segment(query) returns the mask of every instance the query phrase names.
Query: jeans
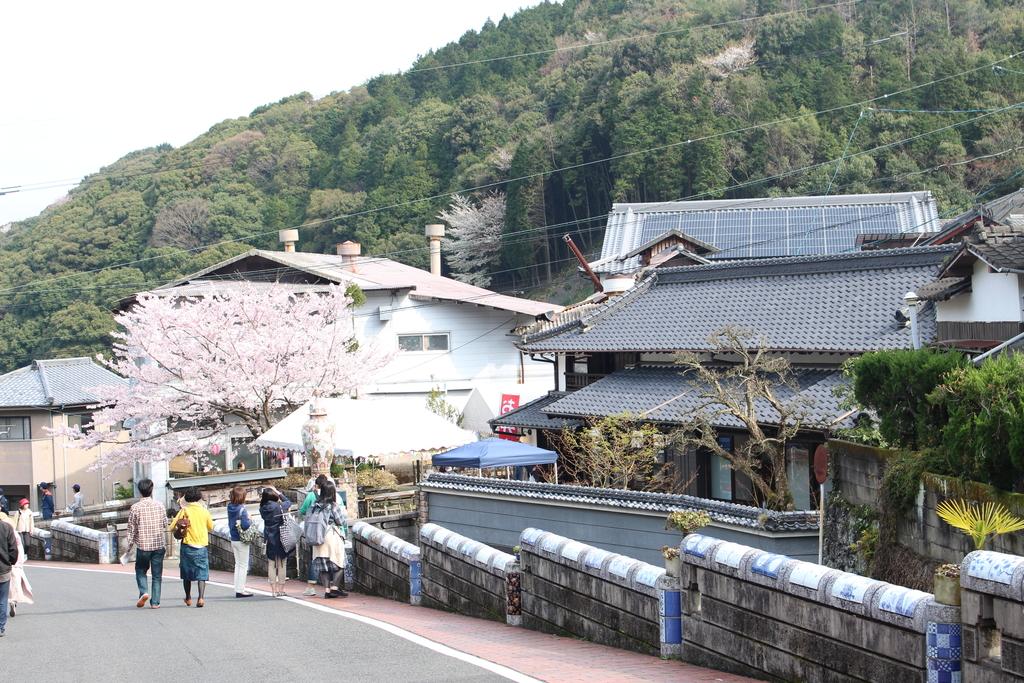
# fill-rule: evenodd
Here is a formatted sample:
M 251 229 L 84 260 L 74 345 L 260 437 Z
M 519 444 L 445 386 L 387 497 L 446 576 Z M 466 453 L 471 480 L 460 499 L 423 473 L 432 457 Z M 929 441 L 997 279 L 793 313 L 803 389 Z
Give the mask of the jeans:
M 135 565 L 136 579 L 140 597 L 144 594 L 150 593 L 150 604 L 156 606 L 160 605 L 163 565 L 166 549 L 152 551 L 137 550 Z M 152 569 L 152 593 L 147 589 L 147 572 Z
M 8 581 L 0 582 L 0 633 L 4 633 L 8 617 L 9 601 L 9 596 L 11 581 L 9 580 Z M 13 580 L 13 576 L 12 575 L 9 579 Z
M 234 588 L 236 593 L 240 593 L 244 592 L 246 583 L 247 573 L 249 566 L 250 546 L 240 541 L 231 541 L 231 545 L 234 557 Z

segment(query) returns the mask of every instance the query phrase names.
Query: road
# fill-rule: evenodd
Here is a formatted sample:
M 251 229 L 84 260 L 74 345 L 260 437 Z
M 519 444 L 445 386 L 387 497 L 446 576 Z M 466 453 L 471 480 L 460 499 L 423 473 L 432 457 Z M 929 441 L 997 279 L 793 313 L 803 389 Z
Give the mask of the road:
M 466 682 L 509 680 L 494 671 L 325 608 L 262 596 L 237 600 L 231 588 L 209 585 L 204 609 L 188 608 L 182 603 L 183 591 L 175 567 L 165 581 L 162 609 L 135 608 L 134 576 L 63 568 L 30 566 L 27 571 L 36 595 L 36 604 L 21 607 L 17 617 L 8 621 L 6 638 L 0 639 L 0 668 L 7 680 L 101 681 L 141 680 L 186 683 L 193 681 L 304 681 L 322 679 L 346 681 L 425 681 Z

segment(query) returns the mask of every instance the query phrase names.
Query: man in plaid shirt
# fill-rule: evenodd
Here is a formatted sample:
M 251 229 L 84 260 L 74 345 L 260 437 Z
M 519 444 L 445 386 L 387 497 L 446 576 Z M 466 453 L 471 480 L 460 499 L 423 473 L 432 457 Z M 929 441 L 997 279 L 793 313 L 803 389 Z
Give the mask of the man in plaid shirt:
M 169 523 L 165 507 L 152 498 L 153 481 L 147 478 L 139 481 L 137 486 L 141 499 L 131 507 L 128 521 L 127 544 L 129 553 L 132 546 L 136 548 L 135 570 L 139 596 L 136 606 L 141 609 L 149 600 L 151 609 L 159 609 L 160 603 L 163 565 L 166 543 L 166 530 Z M 152 597 L 149 593 L 147 583 L 147 572 L 152 570 Z

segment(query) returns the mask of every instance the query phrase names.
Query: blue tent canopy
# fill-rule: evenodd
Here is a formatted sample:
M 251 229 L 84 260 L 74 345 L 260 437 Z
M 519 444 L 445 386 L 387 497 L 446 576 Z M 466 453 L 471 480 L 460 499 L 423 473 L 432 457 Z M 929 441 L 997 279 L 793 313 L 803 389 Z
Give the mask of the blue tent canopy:
M 432 461 L 433 467 L 494 468 L 508 466 L 525 466 L 555 463 L 559 457 L 556 452 L 535 447 L 524 443 L 497 438 L 491 438 L 464 445 L 446 452 L 434 455 Z

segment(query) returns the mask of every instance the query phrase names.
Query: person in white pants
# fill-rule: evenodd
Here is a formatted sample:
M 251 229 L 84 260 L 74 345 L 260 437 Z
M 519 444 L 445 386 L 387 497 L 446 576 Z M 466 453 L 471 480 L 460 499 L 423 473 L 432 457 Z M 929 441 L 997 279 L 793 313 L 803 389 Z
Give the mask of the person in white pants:
M 244 530 L 250 529 L 251 521 L 245 506 L 245 489 L 240 486 L 236 486 L 231 490 L 228 508 L 228 523 L 234 560 L 234 589 L 236 598 L 245 598 L 250 597 L 254 594 L 246 589 L 246 582 L 249 565 L 250 546 L 241 540 L 239 533 L 239 526 Z

